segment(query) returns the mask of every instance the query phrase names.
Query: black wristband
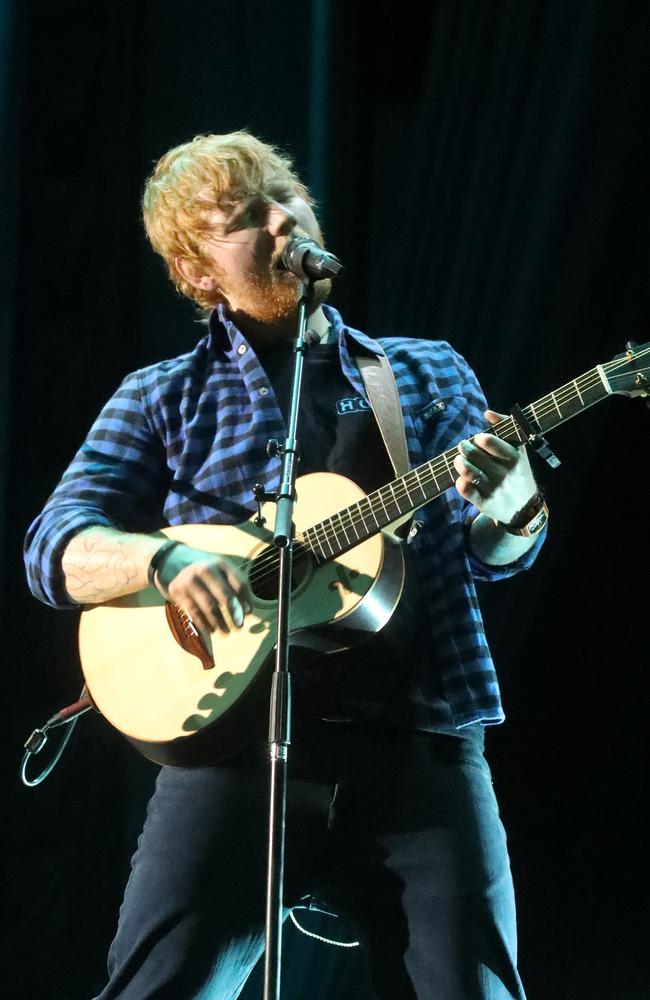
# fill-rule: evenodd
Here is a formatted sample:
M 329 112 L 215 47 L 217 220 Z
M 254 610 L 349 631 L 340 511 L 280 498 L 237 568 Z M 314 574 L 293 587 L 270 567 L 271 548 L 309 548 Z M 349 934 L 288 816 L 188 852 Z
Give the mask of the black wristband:
M 148 581 L 151 586 L 156 586 L 154 576 L 160 566 L 171 550 L 178 546 L 180 542 L 170 539 L 161 545 L 159 549 L 154 554 L 151 559 L 147 572 L 147 577 Z
M 549 510 L 542 493 L 538 490 L 528 503 L 516 513 L 508 524 L 499 522 L 508 533 L 519 536 L 528 537 L 537 533 L 542 529 L 548 520 Z

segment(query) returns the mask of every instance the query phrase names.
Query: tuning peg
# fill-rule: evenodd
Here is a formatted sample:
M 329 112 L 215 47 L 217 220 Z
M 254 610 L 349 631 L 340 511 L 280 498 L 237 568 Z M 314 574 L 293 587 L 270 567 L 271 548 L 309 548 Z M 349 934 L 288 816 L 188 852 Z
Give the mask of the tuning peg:
M 639 389 L 646 389 L 645 396 L 646 405 L 650 410 L 650 397 L 647 392 L 648 386 L 648 381 L 645 375 L 640 372 L 636 374 L 635 383 Z M 631 363 L 635 361 L 635 349 L 639 346 L 637 342 L 630 340 L 626 342 L 626 348 L 627 360 Z

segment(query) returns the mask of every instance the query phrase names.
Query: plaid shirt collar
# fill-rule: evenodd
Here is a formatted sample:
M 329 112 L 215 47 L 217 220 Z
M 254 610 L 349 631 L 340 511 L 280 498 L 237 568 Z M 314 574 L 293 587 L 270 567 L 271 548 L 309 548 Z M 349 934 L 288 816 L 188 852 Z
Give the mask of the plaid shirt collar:
M 345 325 L 339 312 L 331 306 L 323 305 L 323 311 L 334 332 L 339 348 L 341 362 L 344 373 L 356 390 L 363 394 L 365 390 L 354 359 L 358 354 L 376 356 L 384 355 L 384 350 L 377 340 L 372 339 L 362 332 Z M 240 348 L 249 349 L 251 345 L 228 314 L 224 305 L 218 305 L 211 314 L 208 323 L 209 334 L 208 343 L 210 351 L 222 359 L 238 362 L 244 351 L 240 352 Z

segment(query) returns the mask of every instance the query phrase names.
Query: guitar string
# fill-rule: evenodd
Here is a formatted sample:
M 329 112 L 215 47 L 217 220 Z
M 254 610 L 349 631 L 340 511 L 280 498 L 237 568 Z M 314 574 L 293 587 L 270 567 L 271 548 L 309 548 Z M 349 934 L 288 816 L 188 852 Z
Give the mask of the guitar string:
M 592 371 L 557 390 L 536 404 L 531 404 L 529 408 L 533 417 L 543 417 L 557 409 L 561 416 L 560 408 L 570 399 L 574 399 L 581 394 L 575 388 L 580 381 L 580 387 L 584 393 L 595 385 L 602 384 L 602 380 L 596 370 Z M 426 464 L 426 471 L 441 475 L 449 471 L 447 467 L 450 458 L 456 456 L 456 450 L 452 449 Z M 499 436 L 503 436 L 516 429 L 515 421 L 507 418 L 499 424 L 486 428 L 486 431 L 495 433 Z M 369 497 L 375 497 L 383 503 L 384 496 L 389 504 L 393 502 L 389 493 L 395 498 L 395 484 L 401 482 L 397 480 L 392 483 L 387 484 Z M 400 484 L 401 493 L 400 500 L 407 496 L 410 502 L 409 490 L 403 488 Z M 416 485 L 420 482 L 431 482 L 430 478 L 423 480 L 421 473 L 413 477 L 417 480 Z M 318 536 L 319 525 L 307 530 Z M 341 518 L 348 511 L 344 510 L 333 516 Z M 352 519 L 348 514 L 349 526 L 355 526 Z M 538 404 L 549 400 L 545 407 Z M 335 527 L 333 538 L 339 533 Z M 402 478 L 405 480 L 417 470 Z M 434 468 L 433 464 L 437 461 L 438 465 Z
M 309 534 L 320 547 L 323 555 L 327 558 L 323 542 L 327 543 L 330 550 L 330 557 L 334 554 L 331 541 L 335 541 L 336 547 L 340 547 L 341 527 L 348 546 L 350 541 L 346 529 L 354 529 L 357 536 L 353 541 L 353 546 L 361 542 L 356 527 L 361 524 L 365 534 L 367 530 L 366 516 L 370 515 L 376 520 L 371 533 L 376 533 L 381 527 L 373 511 L 373 507 L 380 501 L 388 518 L 384 498 L 390 505 L 395 504 L 398 512 L 390 519 L 393 520 L 403 513 L 399 506 L 399 501 L 407 498 L 412 506 L 412 500 L 405 480 L 410 478 L 415 481 L 412 486 L 427 485 L 446 474 L 451 477 L 451 483 L 455 477 L 448 468 L 448 456 L 454 456 L 457 452 L 453 449 L 438 458 L 445 460 L 445 465 L 440 460 L 435 471 L 432 466 L 437 460 L 427 463 L 422 471 L 412 470 L 401 482 L 397 480 L 385 486 L 333 516 L 339 518 L 340 528 L 335 526 L 331 517 L 307 530 L 303 536 L 300 555 L 305 555 L 310 548 L 314 555 L 318 556 L 313 547 Z M 577 395 L 575 386 L 579 385 L 585 391 L 602 381 L 596 368 L 553 392 L 539 402 L 549 400 L 548 406 L 544 408 L 532 404 L 530 408 L 534 415 L 543 416 L 557 408 L 555 400 L 563 404 L 568 399 Z M 261 555 L 252 561 L 256 570 L 256 581 L 262 581 L 260 571 L 266 563 L 273 563 L 272 573 L 275 573 L 278 560 L 277 550 L 270 548 L 267 553 Z M 496 432 L 500 436 L 516 429 L 515 421 L 510 418 L 486 430 Z M 629 361 L 624 360 L 607 363 L 604 368 L 627 365 Z M 356 520 L 351 512 L 358 507 Z M 342 520 L 347 514 L 347 526 Z M 648 353 L 649 348 L 638 355 Z M 426 500 L 435 499 L 433 495 Z
M 384 497 L 389 504 L 395 503 L 399 514 L 406 513 L 399 510 L 399 500 L 407 498 L 411 502 L 410 491 L 406 485 L 410 477 L 416 481 L 413 485 L 428 484 L 434 479 L 441 478 L 446 474 L 456 478 L 448 469 L 449 461 L 458 453 L 454 448 L 442 455 L 402 478 L 386 485 L 368 497 L 367 512 L 371 514 L 376 497 L 383 505 Z M 533 417 L 542 417 L 557 409 L 562 418 L 560 407 L 566 403 L 567 399 L 575 399 L 577 394 L 572 382 L 548 395 L 549 404 L 545 407 L 533 403 L 529 408 Z M 307 530 L 319 541 L 338 538 L 339 531 L 334 524 L 327 525 L 327 520 Z M 514 431 L 521 444 L 515 421 L 511 419 L 505 419 L 500 424 L 490 426 L 485 430 L 502 437 Z M 355 528 L 355 522 L 350 512 L 352 508 L 366 502 L 360 502 L 332 516 L 339 519 L 344 530 L 343 515 L 348 515 L 347 527 Z M 583 375 L 581 387 L 583 392 L 597 384 L 602 384 L 600 377 L 596 374 L 590 380 Z M 356 522 L 365 528 L 365 513 Z
M 333 555 L 332 540 L 339 549 L 341 529 L 349 546 L 349 538 L 346 528 L 354 531 L 357 537 L 353 541 L 353 545 L 360 542 L 357 526 L 362 525 L 364 534 L 367 530 L 366 517 L 370 513 L 376 522 L 372 532 L 381 527 L 373 511 L 377 499 L 381 502 L 387 517 L 389 517 L 384 498 L 389 505 L 395 504 L 397 512 L 391 520 L 404 513 L 400 510 L 399 501 L 407 498 L 412 507 L 410 491 L 405 481 L 394 481 L 355 504 L 334 515 L 340 521 L 340 529 L 333 522 L 332 517 L 306 531 L 304 535 L 308 549 L 313 549 L 310 534 L 322 550 L 322 554 L 326 555 L 323 543 L 327 543 Z M 564 403 L 568 398 L 576 398 L 576 388 L 579 382 L 584 391 L 602 382 L 596 368 L 545 397 L 551 401 L 545 409 L 534 404 L 530 407 L 534 415 L 543 416 L 557 408 L 557 403 Z M 435 471 L 430 462 L 422 473 L 414 475 L 415 470 L 406 476 L 416 480 L 416 485 L 427 484 L 439 478 L 445 473 L 451 477 L 451 482 L 455 478 L 447 467 L 448 461 L 446 452 L 444 467 L 440 461 Z M 260 571 L 266 561 L 277 562 L 277 553 L 273 549 L 256 559 L 256 578 L 261 580 Z M 516 429 L 515 421 L 510 419 L 488 429 L 502 435 Z M 628 364 L 624 361 L 608 363 L 606 367 Z M 448 454 L 456 455 L 454 449 Z M 357 516 L 352 516 L 355 507 Z M 343 519 L 347 515 L 347 526 Z M 305 551 L 305 541 L 301 546 Z
M 333 516 L 339 519 L 343 533 L 347 536 L 346 527 L 355 532 L 357 542 L 359 537 L 355 527 L 362 525 L 364 532 L 368 529 L 365 520 L 366 516 L 372 515 L 377 500 L 385 507 L 384 498 L 391 507 L 394 502 L 399 514 L 403 513 L 399 506 L 400 501 L 407 498 L 411 504 L 410 490 L 406 484 L 410 477 L 412 487 L 429 483 L 434 479 L 441 478 L 444 474 L 453 475 L 448 467 L 450 457 L 457 453 L 452 449 L 443 459 L 439 458 L 425 466 L 419 474 L 414 470 L 406 476 L 404 480 L 391 483 Z M 322 542 L 329 542 L 333 539 L 338 540 L 341 529 L 336 527 L 331 518 L 306 530 L 323 549 Z M 506 419 L 501 424 L 491 428 L 500 436 L 507 434 L 515 428 L 514 421 Z M 555 399 L 561 404 L 565 402 L 567 397 L 567 386 L 554 393 Z M 541 416 L 557 407 L 549 404 L 545 411 L 538 406 L 532 411 Z M 592 377 L 591 384 L 598 384 L 602 379 Z M 571 389 L 568 396 L 576 398 L 576 389 Z M 590 387 L 583 376 L 583 391 Z
M 374 517 L 373 533 L 382 528 L 373 511 L 379 501 L 389 517 L 384 501 L 397 507 L 397 513 L 391 520 L 405 513 L 400 510 L 399 501 L 405 499 L 412 505 L 411 492 L 406 484 L 407 480 L 412 480 L 411 488 L 436 482 L 446 474 L 452 481 L 456 478 L 449 468 L 449 458 L 456 456 L 455 448 L 450 450 L 417 470 L 413 470 L 401 479 L 389 483 L 341 511 L 306 530 L 299 545 L 298 557 L 306 555 L 311 550 L 316 557 L 309 535 L 313 537 L 325 556 L 323 541 L 332 549 L 330 542 L 334 540 L 339 549 L 341 529 L 349 545 L 349 539 L 346 529 L 354 530 L 357 535 L 353 542 L 353 546 L 361 542 L 356 527 L 360 525 L 367 532 L 366 516 Z M 531 404 L 528 408 L 537 419 L 543 417 L 557 409 L 561 418 L 560 407 L 569 400 L 580 396 L 579 386 L 584 392 L 603 381 L 596 367 L 538 401 L 541 405 Z M 267 551 L 251 560 L 244 560 L 243 566 L 253 565 L 255 572 L 255 582 L 259 583 L 276 572 L 280 557 L 274 547 L 270 547 Z M 514 432 L 519 438 L 516 422 L 511 417 L 486 429 L 500 437 Z M 628 366 L 629 362 L 626 358 L 604 364 L 603 369 Z M 650 347 L 634 356 L 638 358 L 650 352 Z M 333 523 L 334 516 L 339 519 L 341 528 L 336 527 Z M 639 375 L 650 369 L 637 369 Z M 267 563 L 269 572 L 261 573 Z M 343 522 L 343 516 L 347 516 L 347 524 Z M 425 502 L 435 498 L 432 494 Z M 357 508 L 356 519 L 352 512 Z

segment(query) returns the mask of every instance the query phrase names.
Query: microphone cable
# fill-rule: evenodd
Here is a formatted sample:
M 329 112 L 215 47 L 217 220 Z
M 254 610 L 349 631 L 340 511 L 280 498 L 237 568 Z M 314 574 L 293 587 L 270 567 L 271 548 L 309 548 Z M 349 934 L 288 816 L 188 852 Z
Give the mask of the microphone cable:
M 308 895 L 300 899 L 298 904 L 291 909 L 289 915 L 293 924 L 302 934 L 326 944 L 343 948 L 353 948 L 361 946 L 359 941 L 343 941 L 330 938 L 305 928 L 298 920 L 295 915 L 295 910 L 301 910 L 315 912 L 341 921 L 341 916 L 327 907 L 320 901 L 315 899 L 313 896 Z

